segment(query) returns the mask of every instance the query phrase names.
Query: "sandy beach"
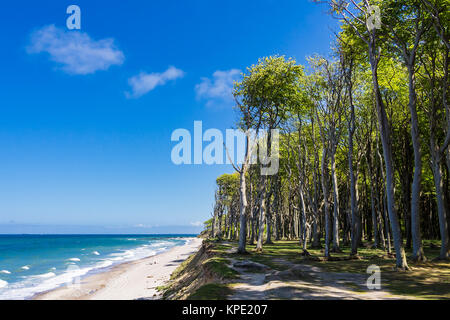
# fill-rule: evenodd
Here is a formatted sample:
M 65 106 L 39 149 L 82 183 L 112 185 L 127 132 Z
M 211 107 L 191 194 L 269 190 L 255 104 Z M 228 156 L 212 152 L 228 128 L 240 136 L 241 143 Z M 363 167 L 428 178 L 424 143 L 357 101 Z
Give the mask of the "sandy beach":
M 125 300 L 148 299 L 158 299 L 159 295 L 156 288 L 162 285 L 168 281 L 172 273 L 181 263 L 198 250 L 202 243 L 202 239 L 196 238 L 190 238 L 189 242 L 182 246 L 178 246 L 160 254 L 143 259 L 118 265 L 104 272 L 88 276 L 82 279 L 79 284 L 61 287 L 47 292 L 36 295 L 33 299 L 38 300 Z

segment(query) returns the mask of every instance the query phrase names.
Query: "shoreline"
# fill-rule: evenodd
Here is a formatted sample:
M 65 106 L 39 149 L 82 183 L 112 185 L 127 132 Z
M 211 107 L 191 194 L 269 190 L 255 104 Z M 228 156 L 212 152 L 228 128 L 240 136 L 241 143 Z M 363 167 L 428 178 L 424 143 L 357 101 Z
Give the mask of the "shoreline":
M 134 300 L 141 299 L 156 300 L 160 298 L 160 293 L 155 289 L 163 285 L 169 280 L 172 273 L 180 264 L 199 249 L 203 240 L 199 238 L 186 238 L 190 240 L 184 245 L 174 247 L 164 252 L 149 257 L 134 261 L 126 262 L 116 265 L 109 269 L 104 271 L 89 275 L 81 279 L 79 284 L 68 286 L 67 285 L 34 295 L 30 300 Z

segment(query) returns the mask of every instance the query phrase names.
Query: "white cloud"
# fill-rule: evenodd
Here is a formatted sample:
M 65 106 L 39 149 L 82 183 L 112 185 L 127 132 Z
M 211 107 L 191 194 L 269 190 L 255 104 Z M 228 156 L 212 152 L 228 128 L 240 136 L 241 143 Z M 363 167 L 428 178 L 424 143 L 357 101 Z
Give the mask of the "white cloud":
M 143 228 L 148 229 L 156 227 L 159 227 L 159 225 L 154 225 L 144 224 L 140 223 L 140 224 L 133 225 L 134 228 Z
M 113 65 L 121 65 L 124 60 L 124 54 L 114 46 L 114 40 L 110 38 L 98 40 L 94 40 L 86 33 L 75 31 L 67 31 L 50 24 L 32 33 L 30 43 L 26 50 L 31 54 L 45 53 L 49 54 L 50 60 L 56 62 L 62 70 L 70 74 L 84 75 L 94 73 L 100 70 L 106 70 Z
M 150 73 L 150 74 L 143 72 L 129 79 L 128 82 L 131 87 L 131 93 L 126 91 L 126 96 L 129 98 L 138 98 L 146 94 L 156 88 L 157 86 L 166 84 L 168 81 L 175 80 L 184 76 L 184 72 L 172 66 L 162 73 Z
M 224 71 L 217 71 L 213 73 L 212 79 L 206 78 L 202 78 L 201 83 L 197 84 L 195 88 L 198 98 L 207 100 L 206 104 L 210 106 L 218 104 L 229 103 L 233 100 L 232 90 L 233 90 L 234 81 L 238 80 L 241 74 L 241 70 L 235 69 Z
M 199 221 L 195 222 L 192 222 L 190 223 L 191 225 L 196 227 L 200 227 L 204 225 L 205 224 Z

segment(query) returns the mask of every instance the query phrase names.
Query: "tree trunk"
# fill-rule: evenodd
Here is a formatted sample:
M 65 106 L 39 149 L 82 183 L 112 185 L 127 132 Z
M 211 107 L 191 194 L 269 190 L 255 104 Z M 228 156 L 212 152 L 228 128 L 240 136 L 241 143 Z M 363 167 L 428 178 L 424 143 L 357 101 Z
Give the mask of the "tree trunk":
M 426 258 L 424 254 L 422 243 L 420 227 L 420 196 L 422 173 L 422 164 L 420 147 L 419 130 L 418 118 L 416 104 L 417 99 L 416 94 L 416 90 L 414 70 L 414 63 L 411 62 L 408 67 L 409 81 L 409 107 L 411 115 L 411 134 L 414 152 L 414 175 L 412 187 L 411 206 L 411 231 L 413 246 L 413 260 L 418 261 L 426 261 Z
M 301 187 L 299 187 L 299 191 L 301 210 L 301 230 L 300 235 L 302 246 L 305 251 L 307 250 L 307 235 L 306 216 L 306 208 L 303 191 Z
M 373 246 L 374 248 L 378 248 L 380 243 L 379 241 L 378 222 L 378 213 L 376 209 L 375 201 L 374 196 L 374 191 L 373 172 L 372 161 L 371 150 L 371 146 L 370 141 L 368 147 L 368 152 L 366 157 L 368 165 L 369 175 L 370 188 L 371 206 L 371 210 L 373 229 L 374 240 L 374 244 Z
M 266 188 L 265 183 L 266 185 L 266 177 L 262 175 L 260 181 L 260 188 L 259 211 L 259 228 L 256 251 L 260 252 L 262 251 L 263 241 L 264 230 L 265 210 L 266 203 L 265 202 Z
M 382 100 L 378 80 L 377 67 L 379 61 L 375 61 L 375 52 L 373 52 L 374 47 L 369 48 L 370 54 L 370 59 L 372 70 L 372 77 L 374 89 L 374 93 L 379 124 L 380 133 L 383 149 L 386 173 L 386 193 L 388 213 L 394 240 L 394 245 L 396 253 L 396 267 L 403 270 L 408 269 L 405 253 L 403 248 L 400 228 L 397 213 L 395 209 L 394 188 L 394 175 L 392 155 L 390 132 L 386 111 Z
M 243 254 L 246 252 L 246 231 L 247 233 L 246 226 L 247 226 L 246 221 L 247 201 L 246 179 L 247 167 L 246 160 L 245 160 L 240 173 L 240 200 L 241 198 L 240 205 L 240 223 L 239 238 L 238 253 Z M 248 138 L 247 141 L 248 143 Z
M 449 257 L 449 246 L 448 223 L 446 214 L 446 210 L 444 202 L 443 185 L 442 172 L 439 159 L 436 159 L 436 155 L 433 155 L 433 164 L 432 166 L 436 191 L 436 197 L 437 201 L 439 222 L 441 239 L 441 249 L 439 259 L 445 259 Z
M 358 224 L 359 217 L 356 198 L 356 192 L 355 183 L 356 185 L 355 176 L 353 170 L 353 136 L 355 128 L 354 119 L 355 118 L 354 111 L 354 107 L 351 102 L 351 118 L 349 122 L 349 144 L 348 159 L 349 163 L 350 185 L 350 196 L 351 218 L 351 255 L 357 255 L 359 236 L 357 224 Z
M 340 252 L 339 243 L 339 195 L 337 178 L 335 158 L 335 149 L 331 153 L 331 172 L 333 191 L 334 202 L 333 219 L 333 245 L 332 252 Z
M 327 174 L 327 162 L 326 160 L 327 156 L 327 152 L 325 146 L 323 150 L 322 161 L 322 173 L 321 177 L 323 194 L 324 200 L 324 204 L 325 226 L 325 256 L 327 259 L 330 255 L 329 245 L 330 243 L 330 235 L 329 228 L 330 224 L 329 219 L 329 205 L 328 201 L 329 193 L 327 179 L 328 179 Z
M 273 244 L 272 239 L 271 241 L 272 223 L 272 213 L 270 209 L 271 209 L 269 201 L 270 200 L 270 196 L 268 196 L 266 200 L 266 239 L 265 243 L 268 244 Z

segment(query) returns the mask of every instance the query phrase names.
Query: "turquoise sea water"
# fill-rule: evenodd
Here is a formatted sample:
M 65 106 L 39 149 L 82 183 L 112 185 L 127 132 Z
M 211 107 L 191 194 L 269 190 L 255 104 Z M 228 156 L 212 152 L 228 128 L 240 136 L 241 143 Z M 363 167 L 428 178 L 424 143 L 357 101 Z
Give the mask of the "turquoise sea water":
M 46 291 L 71 282 L 77 277 L 82 277 L 96 272 L 100 272 L 116 264 L 139 259 L 155 255 L 176 246 L 185 244 L 192 235 L 76 235 L 0 235 L 0 299 L 27 299 L 38 293 Z

